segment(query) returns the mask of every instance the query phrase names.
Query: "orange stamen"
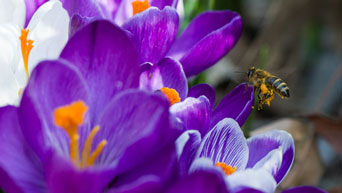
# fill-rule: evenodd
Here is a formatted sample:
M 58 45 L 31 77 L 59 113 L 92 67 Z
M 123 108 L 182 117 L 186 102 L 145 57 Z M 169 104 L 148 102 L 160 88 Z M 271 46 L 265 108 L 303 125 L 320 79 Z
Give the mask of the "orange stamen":
M 234 167 L 233 167 L 222 162 L 218 162 L 214 165 L 217 167 L 220 167 L 227 176 L 233 174 L 236 170 L 238 168 Z
M 166 97 L 170 103 L 170 106 L 176 103 L 181 101 L 181 100 L 177 91 L 174 89 L 166 87 L 161 88 L 160 90 Z
M 133 11 L 133 15 L 137 14 L 138 13 L 142 12 L 150 7 L 149 2 L 148 0 L 140 1 L 141 0 L 137 0 L 132 2 Z
M 25 71 L 26 75 L 27 80 L 29 76 L 28 65 L 28 60 L 30 52 L 33 47 L 33 40 L 27 40 L 27 36 L 29 32 L 29 29 L 22 29 L 21 32 L 21 36 L 19 38 L 21 42 L 21 47 L 22 55 L 24 63 L 24 64 Z
M 99 126 L 97 126 L 91 131 L 84 144 L 81 160 L 80 161 L 79 154 L 79 142 L 78 127 L 83 123 L 83 119 L 86 112 L 88 108 L 82 101 L 78 101 L 68 105 L 57 108 L 54 112 L 55 124 L 60 127 L 64 129 L 68 135 L 70 139 L 70 157 L 74 164 L 80 167 L 90 166 L 93 165 L 96 159 L 101 153 L 104 147 L 107 143 L 107 140 L 102 140 L 93 153 L 90 155 L 93 139 L 96 134 L 99 130 Z

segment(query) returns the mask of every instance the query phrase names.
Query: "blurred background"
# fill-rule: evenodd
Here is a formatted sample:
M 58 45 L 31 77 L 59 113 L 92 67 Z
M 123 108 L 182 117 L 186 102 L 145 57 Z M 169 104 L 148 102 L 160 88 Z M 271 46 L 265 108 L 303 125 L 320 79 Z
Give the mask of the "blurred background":
M 217 64 L 198 76 L 190 79 L 190 86 L 200 83 L 208 83 L 215 87 L 217 94 L 217 101 L 219 101 L 238 84 L 247 81 L 247 75 L 239 72 L 246 72 L 252 66 L 263 69 L 283 79 L 289 85 L 291 96 L 288 100 L 281 100 L 278 96 L 273 100 L 270 107 L 265 107 L 261 110 L 253 110 L 252 114 L 243 127 L 246 137 L 271 129 L 283 129 L 289 131 L 294 138 L 296 147 L 295 161 L 289 174 L 279 187 L 278 191 L 294 186 L 303 185 L 314 185 L 322 188 L 332 193 L 342 192 L 342 0 L 207 0 L 183 0 L 184 6 L 184 19 L 182 24 L 183 30 L 195 15 L 207 10 L 222 10 L 229 9 L 237 12 L 242 16 L 244 27 L 240 40 L 230 53 Z

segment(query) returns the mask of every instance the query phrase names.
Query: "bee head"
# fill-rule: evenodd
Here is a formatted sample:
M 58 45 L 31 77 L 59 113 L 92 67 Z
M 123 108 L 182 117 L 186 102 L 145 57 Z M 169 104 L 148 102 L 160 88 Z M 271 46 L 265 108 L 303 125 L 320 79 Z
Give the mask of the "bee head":
M 251 69 L 250 67 L 247 73 L 248 78 L 251 78 L 253 74 L 255 71 L 255 67 L 251 67 Z

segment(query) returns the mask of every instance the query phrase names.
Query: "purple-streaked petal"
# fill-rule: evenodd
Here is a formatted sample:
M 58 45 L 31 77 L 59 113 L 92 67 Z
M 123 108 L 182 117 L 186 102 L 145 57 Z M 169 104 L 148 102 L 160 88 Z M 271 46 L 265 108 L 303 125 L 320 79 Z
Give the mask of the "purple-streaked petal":
M 162 59 L 169 50 L 170 47 L 174 41 L 178 31 L 178 27 L 179 19 L 176 10 L 168 7 L 167 7 L 162 10 L 155 8 L 150 8 L 142 13 L 138 14 L 133 17 L 123 25 L 123 28 L 131 32 L 133 35 L 132 39 L 139 54 L 140 58 L 140 63 L 149 62 L 156 64 Z
M 159 90 L 164 87 L 175 89 L 178 93 L 181 100 L 185 99 L 187 95 L 188 87 L 187 80 L 183 71 L 181 65 L 178 61 L 173 60 L 172 58 L 166 57 L 161 60 L 158 64 L 154 66 L 150 65 L 152 63 L 146 63 L 140 68 L 146 70 L 141 73 L 140 78 L 140 89 L 144 89 L 154 91 Z
M 211 159 L 214 164 L 218 162 L 223 162 L 226 164 L 237 168 L 237 171 L 245 169 L 248 159 L 248 147 L 244 136 L 242 131 L 237 122 L 230 118 L 226 118 L 219 122 L 204 138 L 202 142 L 201 146 L 199 150 L 199 157 L 206 157 Z
M 25 0 L 26 10 L 26 15 L 25 26 L 27 26 L 29 22 L 31 19 L 31 18 L 37 9 L 44 3 L 48 1 L 49 0 Z
M 139 84 L 139 66 L 136 52 L 126 32 L 117 26 L 103 20 L 98 20 L 86 26 L 79 31 L 69 40 L 60 57 L 68 61 L 78 68 L 86 80 L 89 86 L 91 95 L 90 97 L 91 103 L 89 112 L 94 115 L 98 115 L 112 98 L 120 91 L 131 88 L 138 88 Z M 95 117 L 93 121 L 96 123 L 98 117 Z
M 47 181 L 48 187 L 49 192 L 54 193 L 86 193 L 103 192 L 103 191 L 113 179 L 114 174 L 112 169 L 106 168 L 85 168 L 81 169 L 74 166 L 70 160 L 67 160 L 56 153 L 50 152 L 47 154 L 49 155 L 45 161 L 45 177 Z
M 199 98 L 195 98 L 189 97 L 185 99 L 185 101 L 177 103 L 171 106 L 170 111 L 172 113 L 182 121 L 186 130 L 196 130 L 200 132 L 202 137 L 203 136 L 208 132 L 210 119 L 211 107 L 208 99 L 204 96 L 200 96 Z
M 273 175 L 277 183 L 279 184 L 288 172 L 292 164 L 294 157 L 294 143 L 293 139 L 291 135 L 285 131 L 279 130 L 272 130 L 274 131 L 269 131 L 252 137 L 247 140 L 247 142 L 249 149 L 249 158 L 247 168 L 253 167 L 268 154 L 272 150 L 280 148 L 282 151 L 282 162 L 276 173 Z
M 53 113 L 56 108 L 76 101 L 81 100 L 88 104 L 88 96 L 87 87 L 85 81 L 75 67 L 68 65 L 63 61 L 59 61 L 46 61 L 39 64 L 35 69 L 31 75 L 27 86 L 24 92 L 19 109 L 19 119 L 21 123 L 22 131 L 29 144 L 38 155 L 41 158 L 45 158 L 44 154 L 48 148 L 53 148 L 62 153 L 67 157 L 69 157 L 69 138 L 64 130 L 55 126 L 54 121 Z
M 246 192 L 246 190 L 251 189 L 255 191 L 253 192 L 259 192 L 256 190 L 259 190 L 264 193 L 273 193 L 277 185 L 273 177 L 266 171 L 262 169 L 252 170 L 254 169 L 245 169 L 247 170 L 238 171 L 233 173 L 233 174 L 226 177 L 226 181 L 230 190 L 233 192 Z
M 120 190 L 124 189 L 133 191 L 129 189 L 135 189 L 134 186 L 136 180 L 152 176 L 158 178 L 159 186 L 162 186 L 166 182 L 171 180 L 175 177 L 178 177 L 178 167 L 177 154 L 175 148 L 175 144 L 171 142 L 171 144 L 164 148 L 160 151 L 145 159 L 143 163 L 128 171 L 115 177 L 117 179 L 112 184 L 113 189 Z
M 202 170 L 194 172 L 189 175 L 184 177 L 181 179 L 168 190 L 167 193 L 187 193 L 191 192 L 196 193 L 228 193 L 226 185 L 224 178 L 221 173 L 214 169 L 213 170 L 207 169 L 209 170 Z
M 154 66 L 150 63 L 145 63 L 141 66 L 141 70 L 144 71 L 140 74 L 140 78 L 139 87 L 140 89 L 152 91 L 156 91 L 164 87 L 163 81 L 160 70 L 158 66 Z
M 69 33 L 69 37 L 71 37 L 79 30 L 83 27 L 92 22 L 96 19 L 95 18 L 89 17 L 84 17 L 78 14 L 74 14 L 71 18 L 70 20 Z
M 185 100 L 186 97 L 188 93 L 188 85 L 186 77 L 184 72 L 180 63 L 172 58 L 168 57 L 166 57 L 161 60 L 158 64 L 158 65 L 163 82 L 164 87 L 172 88 L 176 90 L 179 94 L 181 100 Z
M 97 165 L 108 165 L 115 166 L 120 174 L 136 166 L 161 149 L 165 145 L 173 142 L 178 137 L 179 132 L 170 128 L 169 111 L 169 102 L 161 95 L 136 90 L 132 90 L 121 93 L 111 101 L 107 108 L 105 109 L 99 124 L 100 126 L 100 130 L 94 139 L 94 144 L 98 144 L 102 140 L 106 138 L 108 142 L 102 153 L 99 157 L 96 162 Z
M 310 186 L 300 186 L 292 188 L 291 188 L 284 191 L 281 192 L 283 193 L 327 193 L 326 191 L 319 188 L 314 187 Z
M 177 152 L 179 161 L 179 165 L 180 175 L 183 176 L 187 174 L 188 174 L 189 169 L 196 155 L 197 151 L 200 146 L 201 141 L 201 137 L 200 133 L 196 130 L 188 130 L 183 133 L 176 141 Z
M 270 174 L 275 175 L 276 175 L 282 163 L 282 149 L 280 148 L 276 149 L 274 149 L 271 151 L 254 165 L 253 168 L 253 169 L 257 169 L 261 168 L 269 172 Z
M 7 106 L 0 109 L 0 139 L 1 143 L 0 150 L 0 187 L 4 189 L 7 193 L 22 192 L 33 193 L 46 192 L 46 187 L 42 166 L 36 155 L 28 145 L 25 140 L 20 129 L 17 113 L 17 109 L 12 106 Z
M 70 17 L 71 17 L 75 14 L 78 14 L 85 17 L 89 17 L 104 18 L 106 15 L 100 7 L 98 1 L 90 0 L 61 0 L 62 4 L 63 2 L 63 7 L 67 10 Z
M 110 189 L 107 193 L 147 193 L 145 192 L 152 193 L 160 193 L 162 188 L 162 185 L 159 178 L 156 176 L 151 175 L 147 176 L 144 176 L 133 181 L 128 185 L 124 186 L 122 186 L 119 188 L 114 189 Z
M 231 118 L 238 122 L 240 126 L 241 127 L 247 119 L 252 110 L 252 107 L 254 103 L 254 96 L 253 89 L 250 85 L 246 90 L 246 85 L 243 83 L 234 88 L 228 95 L 224 97 L 218 105 L 213 112 L 211 121 L 210 125 L 213 126 L 218 122 L 224 118 Z
M 185 72 L 188 77 L 197 74 L 213 65 L 226 54 L 231 50 L 240 37 L 242 29 L 242 21 L 240 16 L 236 12 L 226 11 L 209 11 L 201 14 L 194 19 L 192 21 L 185 30 L 182 35 L 178 38 L 169 51 L 168 55 L 172 56 L 179 60 L 182 64 Z
M 202 83 L 204 84 L 199 84 L 194 86 L 190 88 L 188 93 L 188 97 L 192 97 L 196 98 L 202 95 L 206 96 L 209 100 L 212 107 L 215 105 L 216 100 L 216 96 L 215 89 L 211 86 L 208 84 Z

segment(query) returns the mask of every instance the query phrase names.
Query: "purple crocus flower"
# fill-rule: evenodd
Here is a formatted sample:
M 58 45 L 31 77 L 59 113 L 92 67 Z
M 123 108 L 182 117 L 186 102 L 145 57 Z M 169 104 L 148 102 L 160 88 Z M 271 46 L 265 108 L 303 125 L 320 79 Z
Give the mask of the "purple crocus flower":
M 286 175 L 290 168 L 294 157 L 294 143 L 291 135 L 284 131 L 277 130 L 264 133 L 250 138 L 246 140 L 238 123 L 234 119 L 226 118 L 216 124 L 212 130 L 201 140 L 200 134 L 196 131 L 187 131 L 178 139 L 180 167 L 183 174 L 199 170 L 219 170 L 225 179 L 230 191 L 234 192 L 246 188 L 250 188 L 266 192 L 273 192 L 276 187 Z
M 117 1 L 112 0 L 104 1 L 103 7 L 100 2 L 88 0 L 84 1 L 64 0 L 63 5 L 68 11 L 71 18 L 71 29 L 72 33 L 93 19 L 100 18 L 105 18 L 118 24 L 131 33 L 132 38 L 138 51 L 140 62 L 143 63 L 148 62 L 155 66 L 166 56 L 172 57 L 174 63 L 180 62 L 187 77 L 195 75 L 215 64 L 220 59 L 230 51 L 238 40 L 241 34 L 242 28 L 242 23 L 240 15 L 234 12 L 228 11 L 211 11 L 205 12 L 199 15 L 192 21 L 181 35 L 177 39 L 176 37 L 178 30 L 179 20 L 176 8 L 178 0 L 154 0 L 150 1 L 151 7 L 133 16 L 132 7 L 133 0 Z M 152 72 L 155 72 L 159 70 L 153 69 Z M 155 73 L 150 73 L 152 77 Z
M 108 22 L 104 21 L 97 21 L 87 26 L 72 37 L 62 52 L 59 60 L 42 62 L 34 70 L 24 91 L 19 108 L 8 106 L 0 108 L 0 139 L 3 143 L 0 147 L 0 187 L 7 192 L 102 192 L 110 185 L 113 190 L 123 188 L 128 191 L 135 188 L 139 182 L 152 180 L 159 188 L 175 171 L 176 156 L 174 142 L 179 133 L 178 129 L 173 126 L 168 103 L 164 96 L 139 90 L 139 65 L 136 52 L 127 35 L 124 31 Z

